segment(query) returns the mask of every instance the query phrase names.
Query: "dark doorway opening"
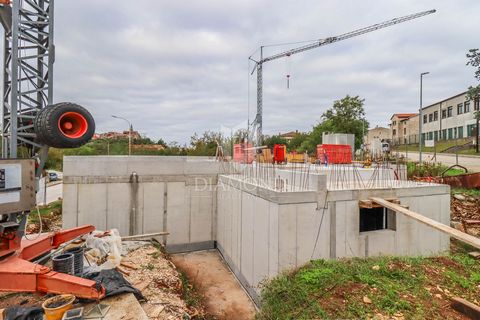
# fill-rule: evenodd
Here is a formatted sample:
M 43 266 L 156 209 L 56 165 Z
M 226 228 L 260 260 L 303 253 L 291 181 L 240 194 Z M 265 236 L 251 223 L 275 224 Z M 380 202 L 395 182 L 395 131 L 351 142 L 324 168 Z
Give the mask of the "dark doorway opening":
M 388 229 L 395 230 L 395 213 L 383 207 L 376 207 L 374 208 L 360 208 L 360 218 L 359 231 L 362 232 Z

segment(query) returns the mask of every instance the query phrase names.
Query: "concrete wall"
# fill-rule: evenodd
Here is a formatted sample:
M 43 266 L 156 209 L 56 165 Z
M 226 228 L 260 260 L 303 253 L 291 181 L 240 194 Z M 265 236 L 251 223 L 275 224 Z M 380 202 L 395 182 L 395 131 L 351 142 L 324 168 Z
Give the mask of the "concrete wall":
M 399 198 L 401 203 L 426 216 L 448 225 L 450 221 L 450 191 L 448 186 L 410 183 L 401 188 L 358 190 L 327 190 L 327 175 L 323 172 L 311 173 L 303 191 L 281 192 L 241 180 L 241 175 L 221 175 L 221 163 L 204 158 L 168 157 L 64 157 L 64 187 L 63 226 L 67 228 L 85 224 L 93 224 L 99 229 L 117 228 L 122 235 L 150 233 L 167 231 L 171 234 L 162 238 L 170 252 L 218 248 L 233 271 L 252 297 L 258 302 L 261 291 L 260 283 L 284 270 L 301 266 L 313 258 L 333 259 L 343 257 L 362 257 L 378 255 L 429 255 L 447 251 L 449 247 L 449 236 L 396 213 L 395 229 L 360 232 L 359 200 L 365 200 L 372 196 L 387 198 Z M 287 178 L 293 176 L 286 170 L 279 170 L 278 175 Z M 297 176 L 295 181 L 303 181 Z
M 408 205 L 411 209 L 448 225 L 450 220 L 450 199 L 448 186 L 421 186 L 407 189 L 330 191 L 278 192 L 257 187 L 228 176 L 220 176 L 217 198 L 217 246 L 227 262 L 254 300 L 258 303 L 261 290 L 260 284 L 264 279 L 273 277 L 282 271 L 300 266 L 312 259 L 331 259 L 345 257 L 363 257 L 379 255 L 430 255 L 449 250 L 449 237 L 437 231 L 401 215 L 396 214 L 396 230 L 383 230 L 367 232 L 359 232 L 359 200 L 365 200 L 374 195 L 387 198 L 398 197 L 404 205 Z
M 151 233 L 167 231 L 171 234 L 164 238 L 167 248 L 172 251 L 181 251 L 214 247 L 215 231 L 216 195 L 215 188 L 219 171 L 219 163 L 206 158 L 180 157 L 137 156 L 127 157 L 82 156 L 82 157 L 64 157 L 64 176 L 63 193 L 64 197 L 63 216 L 63 227 L 67 228 L 90 223 L 100 230 L 117 228 L 122 235 Z

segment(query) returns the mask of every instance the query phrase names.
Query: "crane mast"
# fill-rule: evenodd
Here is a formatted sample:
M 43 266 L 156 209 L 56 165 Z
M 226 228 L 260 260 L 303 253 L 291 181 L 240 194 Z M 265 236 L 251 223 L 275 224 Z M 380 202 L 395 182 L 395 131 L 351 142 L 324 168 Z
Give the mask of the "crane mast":
M 257 112 L 253 124 L 256 134 L 257 144 L 261 145 L 263 136 L 262 132 L 263 118 L 263 64 L 274 60 L 289 56 L 320 47 L 358 36 L 394 25 L 435 13 L 437 10 L 429 10 L 397 18 L 369 26 L 336 36 L 318 40 L 312 43 L 295 48 L 276 54 L 267 57 L 263 57 L 263 45 L 260 49 L 260 59 L 256 62 L 250 55 L 249 59 L 255 62 L 255 67 L 252 73 L 256 70 L 257 74 Z
M 4 29 L 4 56 L 3 67 L 4 73 L 3 90 L 2 127 L 2 158 L 16 158 L 18 154 L 18 146 L 23 146 L 30 152 L 29 156 L 47 152 L 47 147 L 43 144 L 36 142 L 33 120 L 39 111 L 52 104 L 53 92 L 53 69 L 54 55 L 53 34 L 54 22 L 53 18 L 54 0 L 13 0 L 10 5 L 8 0 L 1 0 L 0 19 Z

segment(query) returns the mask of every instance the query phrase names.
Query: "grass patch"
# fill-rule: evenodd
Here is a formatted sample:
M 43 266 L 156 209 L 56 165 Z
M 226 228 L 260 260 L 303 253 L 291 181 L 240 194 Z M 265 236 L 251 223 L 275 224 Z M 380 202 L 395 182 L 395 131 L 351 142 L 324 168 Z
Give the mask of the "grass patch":
M 447 305 L 451 295 L 459 296 L 471 301 L 478 299 L 478 286 L 480 282 L 480 264 L 464 253 L 456 253 L 451 256 L 428 258 L 381 257 L 362 259 L 358 258 L 334 260 L 315 260 L 296 270 L 284 273 L 265 284 L 262 293 L 262 309 L 257 316 L 258 320 L 289 319 L 371 318 L 378 313 L 390 316 L 401 314 L 407 319 L 443 318 L 449 314 L 442 306 Z
M 465 139 L 460 139 L 456 141 L 454 140 L 448 140 L 436 141 L 436 147 L 427 147 L 423 146 L 422 149 L 423 152 L 433 152 L 442 153 L 446 150 L 453 147 L 457 146 L 461 146 L 467 143 L 472 139 L 469 138 L 463 138 Z M 393 147 L 393 151 L 405 152 L 406 150 L 414 152 L 419 152 L 419 147 L 418 143 L 416 144 L 400 145 Z M 459 153 L 474 154 L 475 149 L 468 149 L 459 151 Z M 447 152 L 450 153 L 455 153 L 453 152 Z
M 458 188 L 452 188 L 451 190 L 451 194 L 463 194 L 474 197 L 480 197 L 480 189 L 476 189 Z
M 182 271 L 178 269 L 179 273 L 180 279 L 182 283 L 181 296 L 185 302 L 188 308 L 193 309 L 203 309 L 204 303 L 205 298 L 197 289 L 188 279 L 187 275 Z M 207 320 L 212 320 L 217 319 L 209 314 L 201 313 L 191 319 Z M 184 316 L 184 319 L 190 319 L 189 317 Z
M 53 212 L 55 212 L 55 214 L 61 215 L 62 211 L 62 200 L 57 200 L 45 206 L 39 206 L 39 210 L 40 214 L 42 217 L 48 215 Z M 37 209 L 36 208 L 32 208 L 30 213 L 28 217 L 28 223 L 37 223 L 38 221 Z

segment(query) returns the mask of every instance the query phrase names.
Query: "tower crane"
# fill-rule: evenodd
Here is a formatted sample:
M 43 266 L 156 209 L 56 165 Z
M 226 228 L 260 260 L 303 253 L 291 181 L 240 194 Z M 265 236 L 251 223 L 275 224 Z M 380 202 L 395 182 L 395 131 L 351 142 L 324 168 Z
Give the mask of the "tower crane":
M 437 10 L 429 10 L 397 18 L 369 26 L 336 36 L 320 39 L 309 44 L 298 47 L 266 57 L 263 56 L 263 50 L 264 46 L 260 46 L 260 57 L 258 61 L 253 59 L 252 56 L 249 57 L 255 64 L 254 68 L 251 73 L 257 72 L 257 111 L 256 116 L 253 122 L 253 130 L 256 134 L 257 144 L 261 146 L 263 135 L 262 137 L 263 115 L 263 64 L 278 59 L 291 56 L 302 52 L 321 47 L 344 40 L 345 40 L 371 32 L 388 27 L 411 20 L 435 13 Z
M 78 297 L 93 299 L 99 299 L 105 295 L 105 289 L 93 281 L 54 271 L 45 266 L 32 262 L 65 243 L 96 229 L 90 225 L 49 233 L 38 234 L 35 239 L 24 237 L 27 219 L 31 209 L 37 204 L 35 196 L 39 178 L 47 158 L 49 147 L 66 148 L 78 147 L 88 142 L 94 134 L 95 124 L 92 115 L 84 108 L 76 104 L 67 102 L 53 104 L 53 68 L 55 49 L 53 42 L 54 12 L 54 0 L 0 0 L 0 21 L 4 30 L 3 81 L 1 120 L 2 155 L 0 161 L 0 291 L 11 291 L 63 293 L 71 293 Z

